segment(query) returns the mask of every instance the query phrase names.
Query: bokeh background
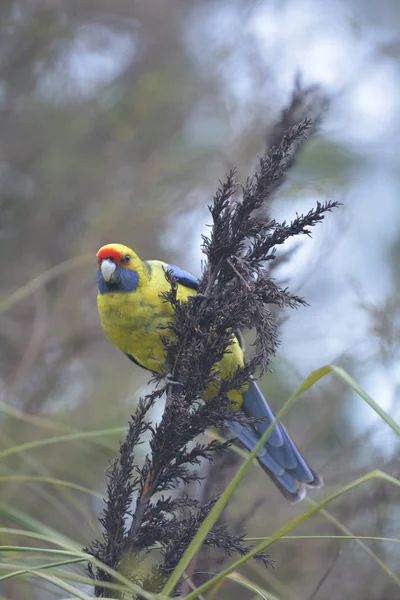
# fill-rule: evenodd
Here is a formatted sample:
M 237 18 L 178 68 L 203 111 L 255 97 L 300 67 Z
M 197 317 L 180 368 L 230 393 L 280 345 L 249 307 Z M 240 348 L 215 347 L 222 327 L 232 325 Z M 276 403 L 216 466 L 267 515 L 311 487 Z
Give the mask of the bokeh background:
M 140 256 L 174 262 L 198 275 L 201 271 L 201 237 L 210 221 L 207 208 L 223 174 L 234 164 L 242 181 L 256 166 L 257 154 L 264 151 L 265 137 L 290 101 L 298 74 L 304 86 L 317 85 L 329 102 L 316 134 L 310 139 L 268 211 L 276 219 L 287 219 L 328 198 L 344 203 L 313 231 L 313 239 L 296 240 L 273 275 L 306 298 L 310 306 L 281 316 L 281 350 L 261 386 L 278 408 L 311 371 L 331 362 L 343 366 L 394 419 L 399 418 L 400 262 L 400 151 L 400 4 L 395 0 L 206 1 L 2 0 L 0 7 L 0 229 L 1 270 L 0 314 L 1 449 L 66 432 L 123 427 L 149 377 L 131 364 L 103 337 L 96 310 L 95 253 L 103 243 L 119 241 L 135 248 Z M 327 487 L 311 496 L 316 500 L 377 467 L 399 477 L 399 444 L 386 425 L 354 394 L 331 375 L 310 391 L 290 412 L 284 421 L 301 448 L 323 474 Z M 242 572 L 283 600 L 398 597 L 394 580 L 355 543 L 345 540 L 286 540 L 272 546 L 275 571 L 249 566 Z M 107 462 L 115 455 L 121 435 L 19 451 L 1 459 L 1 475 L 52 477 L 72 481 L 103 494 Z M 97 535 L 101 501 L 76 490 L 19 480 L 1 483 L 0 501 L 86 545 Z M 329 507 L 331 514 L 357 535 L 400 537 L 399 492 L 385 483 L 372 483 L 344 496 Z M 245 519 L 249 534 L 266 536 L 307 508 L 303 505 L 292 507 L 255 468 L 240 488 L 227 514 L 237 522 Z M 0 583 L 0 594 L 12 600 L 61 597 L 51 588 L 33 586 L 30 579 Z M 397 543 L 367 542 L 388 568 L 398 572 L 400 554 Z M 337 535 L 341 532 L 321 514 L 294 533 L 309 535 Z M 255 595 L 231 582 L 219 591 L 220 598 L 251 598 Z M 26 284 L 38 276 L 33 293 L 18 295 Z M 14 524 L 10 512 L 3 512 L 2 524 Z

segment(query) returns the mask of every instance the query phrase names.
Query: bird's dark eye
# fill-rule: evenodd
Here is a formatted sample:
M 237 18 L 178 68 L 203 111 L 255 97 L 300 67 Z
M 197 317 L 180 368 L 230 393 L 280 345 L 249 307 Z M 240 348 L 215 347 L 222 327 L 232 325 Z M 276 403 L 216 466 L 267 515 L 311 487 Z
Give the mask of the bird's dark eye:
M 126 264 L 130 262 L 131 257 L 128 253 L 126 256 L 125 254 L 125 257 L 121 259 L 121 262 Z

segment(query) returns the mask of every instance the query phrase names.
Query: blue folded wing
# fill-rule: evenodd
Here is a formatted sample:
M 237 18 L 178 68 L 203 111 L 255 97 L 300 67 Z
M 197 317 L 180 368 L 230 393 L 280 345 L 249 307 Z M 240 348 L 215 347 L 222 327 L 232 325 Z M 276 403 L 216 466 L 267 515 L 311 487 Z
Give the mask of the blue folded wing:
M 197 290 L 199 285 L 199 280 L 191 274 L 180 268 L 175 265 L 168 264 L 166 269 L 170 270 L 178 282 L 180 284 L 193 289 Z

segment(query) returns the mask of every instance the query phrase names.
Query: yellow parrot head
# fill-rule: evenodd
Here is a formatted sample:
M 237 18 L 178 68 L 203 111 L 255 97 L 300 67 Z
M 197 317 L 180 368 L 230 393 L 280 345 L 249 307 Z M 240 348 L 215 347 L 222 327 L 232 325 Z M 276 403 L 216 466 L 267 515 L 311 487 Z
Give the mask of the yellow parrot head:
M 108 244 L 100 248 L 97 254 L 98 268 L 98 276 L 97 274 L 99 293 L 115 292 L 131 292 L 135 290 L 139 283 L 139 276 L 143 269 L 143 263 L 132 249 L 122 244 L 112 243 L 114 244 Z

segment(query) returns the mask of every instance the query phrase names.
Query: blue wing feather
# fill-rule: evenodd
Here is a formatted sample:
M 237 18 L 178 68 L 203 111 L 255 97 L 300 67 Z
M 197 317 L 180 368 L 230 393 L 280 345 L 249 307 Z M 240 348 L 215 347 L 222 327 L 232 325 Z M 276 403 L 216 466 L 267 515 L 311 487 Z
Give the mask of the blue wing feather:
M 180 284 L 193 289 L 197 290 L 199 285 L 199 280 L 195 277 L 186 271 L 174 265 L 167 264 L 167 269 L 170 270 L 178 282 Z
M 319 487 L 323 484 L 320 477 L 307 463 L 280 421 L 274 428 L 269 438 L 259 453 L 257 458 L 261 465 L 273 479 L 284 494 L 294 501 L 299 500 L 304 497 L 305 492 L 304 485 Z M 247 389 L 243 394 L 243 407 L 246 414 L 256 418 L 265 418 L 264 422 L 255 424 L 250 428 L 236 422 L 226 421 L 226 424 L 246 447 L 250 450 L 254 448 L 262 435 L 275 418 L 274 414 L 256 383 L 252 381 Z

